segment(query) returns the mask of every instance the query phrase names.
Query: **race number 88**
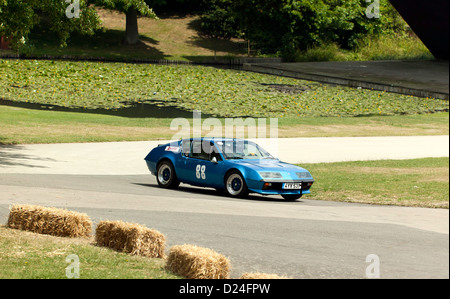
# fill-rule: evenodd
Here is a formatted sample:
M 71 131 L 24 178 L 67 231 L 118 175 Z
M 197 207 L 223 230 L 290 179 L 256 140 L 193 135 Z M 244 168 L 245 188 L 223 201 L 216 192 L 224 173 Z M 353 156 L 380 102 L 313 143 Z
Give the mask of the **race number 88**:
M 204 179 L 202 180 L 206 179 L 206 173 L 205 175 L 206 166 L 204 165 L 200 165 L 200 164 L 196 166 L 196 175 L 197 179 Z

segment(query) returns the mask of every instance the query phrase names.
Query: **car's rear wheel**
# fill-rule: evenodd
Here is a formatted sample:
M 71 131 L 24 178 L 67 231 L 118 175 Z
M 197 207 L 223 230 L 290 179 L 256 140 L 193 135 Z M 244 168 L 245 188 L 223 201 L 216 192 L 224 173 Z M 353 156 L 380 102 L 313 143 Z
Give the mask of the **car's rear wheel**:
M 288 201 L 294 201 L 301 198 L 302 196 L 302 194 L 286 194 L 282 195 L 283 198 Z
M 177 177 L 172 164 L 170 161 L 162 161 L 162 162 L 158 164 L 157 171 L 157 181 L 159 186 L 165 188 L 174 188 L 178 187 L 180 183 Z
M 249 191 L 245 182 L 245 181 L 240 172 L 236 171 L 231 171 L 227 176 L 225 180 L 225 184 L 226 190 L 229 195 L 233 197 L 244 197 L 248 195 Z

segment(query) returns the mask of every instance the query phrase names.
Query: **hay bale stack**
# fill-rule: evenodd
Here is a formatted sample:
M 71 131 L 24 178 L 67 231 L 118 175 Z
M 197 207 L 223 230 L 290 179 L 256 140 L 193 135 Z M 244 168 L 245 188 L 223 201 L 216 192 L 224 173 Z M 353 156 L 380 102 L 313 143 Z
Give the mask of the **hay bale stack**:
M 81 213 L 61 209 L 31 205 L 15 205 L 11 207 L 7 223 L 7 227 L 15 229 L 19 229 L 41 234 L 46 234 L 61 237 L 87 237 L 91 235 L 92 231 L 92 223 L 88 215 Z
M 188 245 L 176 245 L 171 248 L 166 264 L 166 269 L 176 274 L 189 279 L 228 279 L 230 275 L 230 271 L 231 267 L 230 262 L 226 257 L 210 249 L 200 247 L 193 245 Z
M 241 279 L 285 279 L 288 277 L 283 277 L 279 276 L 276 274 L 257 273 L 256 273 L 243 273 L 240 278 Z
M 96 230 L 95 238 L 97 245 L 107 247 L 117 251 L 126 253 L 154 258 L 164 258 L 165 245 L 166 239 L 164 235 L 157 231 L 138 224 L 119 221 L 102 221 L 98 223 Z

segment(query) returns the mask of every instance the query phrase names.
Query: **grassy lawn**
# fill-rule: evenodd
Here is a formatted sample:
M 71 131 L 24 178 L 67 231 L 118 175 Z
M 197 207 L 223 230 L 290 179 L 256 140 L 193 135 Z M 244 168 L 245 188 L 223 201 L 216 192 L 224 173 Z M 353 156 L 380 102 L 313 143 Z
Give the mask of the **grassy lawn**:
M 66 278 L 66 268 L 71 264 L 65 261 L 68 255 L 75 254 L 80 258 L 80 279 L 162 279 L 179 278 L 164 270 L 165 261 L 161 259 L 153 259 L 121 253 L 93 245 L 93 240 L 78 238 L 64 238 L 38 234 L 6 228 L 5 226 L 0 226 L 0 269 L 0 279 L 62 279 Z
M 365 39 L 359 42 L 359 46 L 355 49 L 351 50 L 342 49 L 334 44 L 321 46 L 316 48 L 312 48 L 302 52 L 298 52 L 295 58 L 296 62 L 325 61 L 360 61 L 383 60 L 402 60 L 435 59 L 418 37 L 405 34 L 397 36 L 381 36 L 377 38 L 371 38 Z
M 435 208 L 449 208 L 449 158 L 426 158 L 424 159 L 367 161 L 312 164 L 304 164 L 300 165 L 310 171 L 316 181 L 313 186 L 311 195 L 308 195 L 308 199 L 364 203 L 373 204 L 407 206 Z
M 0 144 L 22 144 L 45 143 L 101 142 L 118 141 L 128 141 L 157 140 L 169 138 L 176 132 L 170 131 L 170 119 L 148 118 L 129 118 L 116 116 L 85 113 L 50 111 L 44 111 L 4 106 L 0 106 Z
M 40 110 L 6 106 L 0 106 L 0 144 L 64 143 L 83 142 L 136 141 L 155 140 L 170 140 L 178 131 L 169 129 L 173 118 L 136 118 L 102 114 Z M 449 113 L 437 113 L 435 114 L 426 114 L 395 116 L 348 117 L 332 117 L 282 118 L 278 119 L 278 137 L 344 137 L 367 136 L 404 136 L 427 135 L 449 135 Z M 211 132 L 205 127 L 202 131 L 203 135 Z M 220 119 L 224 130 L 226 125 L 224 119 Z M 188 120 L 192 127 L 192 115 Z M 270 126 L 270 118 L 265 123 Z M 203 121 L 208 116 L 202 116 Z M 266 132 L 270 132 L 269 126 Z
M 68 47 L 64 48 L 59 47 L 59 43 L 52 34 L 45 32 L 37 32 L 32 35 L 31 42 L 36 48 L 31 55 L 42 56 L 67 56 L 84 58 L 89 57 L 105 58 L 115 60 L 133 60 L 137 59 L 156 60 L 171 60 L 200 62 L 206 57 L 210 62 L 215 55 L 220 56 L 244 56 L 247 52 L 245 41 L 237 39 L 227 40 L 222 40 L 207 38 L 199 34 L 199 17 L 194 15 L 160 15 L 158 21 L 141 16 L 138 20 L 140 39 L 139 45 L 129 46 L 122 43 L 125 36 L 126 18 L 124 13 L 97 8 L 98 13 L 102 21 L 103 28 L 92 37 L 80 36 L 76 34 L 72 35 L 68 42 Z

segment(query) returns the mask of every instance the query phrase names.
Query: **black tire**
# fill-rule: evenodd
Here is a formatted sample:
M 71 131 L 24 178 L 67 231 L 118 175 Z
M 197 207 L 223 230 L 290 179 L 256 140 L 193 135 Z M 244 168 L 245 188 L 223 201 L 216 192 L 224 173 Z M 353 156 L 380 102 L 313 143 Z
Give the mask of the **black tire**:
M 173 166 L 171 162 L 169 161 L 163 161 L 158 164 L 157 168 L 157 172 L 156 176 L 158 184 L 160 187 L 169 189 L 173 189 L 178 187 L 180 183 L 177 177 Z
M 225 181 L 225 192 L 232 197 L 241 198 L 246 197 L 249 193 L 246 183 L 243 177 L 239 171 L 232 171 L 226 176 Z
M 290 201 L 294 201 L 301 198 L 302 196 L 302 194 L 283 194 L 285 195 L 281 195 L 285 200 Z

